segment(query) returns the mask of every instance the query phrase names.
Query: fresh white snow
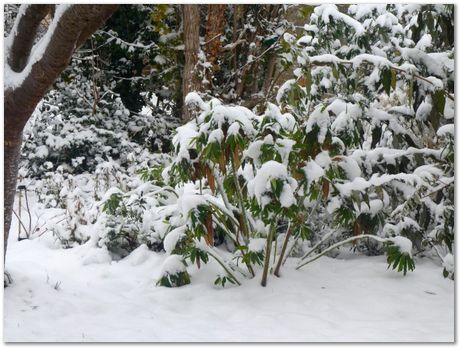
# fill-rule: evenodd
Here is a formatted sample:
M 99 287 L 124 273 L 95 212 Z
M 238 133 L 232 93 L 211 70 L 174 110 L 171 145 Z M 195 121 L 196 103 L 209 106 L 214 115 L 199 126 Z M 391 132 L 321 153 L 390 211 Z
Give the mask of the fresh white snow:
M 260 287 L 260 279 L 245 280 L 241 287 L 230 286 L 224 289 L 213 284 L 215 277 L 221 270 L 214 261 L 197 270 L 195 266 L 189 268 L 193 283 L 181 288 L 163 288 L 156 285 L 166 255 L 153 252 L 144 247 L 139 248 L 132 254 L 119 262 L 83 262 L 90 248 L 84 245 L 73 249 L 54 249 L 47 238 L 16 242 L 12 233 L 7 258 L 7 268 L 14 278 L 14 283 L 4 291 L 4 340 L 8 342 L 72 342 L 83 341 L 140 342 L 255 341 L 314 342 L 447 341 L 452 342 L 454 338 L 454 281 L 443 279 L 438 265 L 427 259 L 418 260 L 416 270 L 405 277 L 398 273 L 386 269 L 385 258 L 351 255 L 335 259 L 325 257 L 297 271 L 293 270 L 294 260 L 289 260 L 286 268 L 282 268 L 282 279 L 270 276 L 267 288 Z M 95 252 L 102 249 L 91 248 Z

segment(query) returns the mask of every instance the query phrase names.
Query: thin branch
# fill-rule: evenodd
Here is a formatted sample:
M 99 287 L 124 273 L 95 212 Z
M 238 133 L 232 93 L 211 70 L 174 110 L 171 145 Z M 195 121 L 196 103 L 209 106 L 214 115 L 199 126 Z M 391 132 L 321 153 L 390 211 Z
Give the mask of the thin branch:
M 220 33 L 216 35 L 212 38 L 205 42 L 200 43 L 200 45 L 206 45 L 210 43 L 216 39 L 217 38 L 223 35 L 223 33 Z
M 101 30 L 100 32 L 109 36 L 117 41 L 117 43 L 120 42 L 125 45 L 130 47 L 144 49 L 149 49 L 153 47 L 158 49 L 158 47 L 156 43 L 154 42 L 151 43 L 146 45 L 145 44 L 133 43 L 128 42 L 114 35 L 109 32 Z
M 389 242 L 389 240 L 372 235 L 366 234 L 365 234 L 357 236 L 351 237 L 343 241 L 337 243 L 324 250 L 324 251 L 317 255 L 300 264 L 296 267 L 296 271 L 297 270 L 306 265 L 314 261 L 322 256 L 323 256 L 332 250 L 345 244 L 352 242 L 356 240 L 367 238 L 373 239 L 382 243 Z
M 285 257 L 283 261 L 283 265 L 285 264 L 288 258 L 292 252 L 297 242 L 300 238 L 300 236 L 301 238 L 300 233 L 295 239 L 293 243 Z M 307 224 L 310 220 L 316 210 L 319 205 L 320 199 L 317 199 L 315 205 L 310 212 L 310 213 L 307 219 L 304 223 Z
M 246 67 L 246 66 L 254 63 L 261 58 L 268 52 L 275 48 L 278 43 L 282 37 L 284 35 L 280 35 L 275 42 L 264 51 L 258 56 L 254 58 L 249 62 L 248 62 L 241 67 L 240 69 L 242 69 Z
M 223 260 L 221 260 L 219 256 L 215 254 L 208 248 L 206 251 L 208 254 L 209 255 L 216 260 L 230 277 L 231 278 L 240 286 L 241 286 L 241 284 L 238 280 L 236 276 L 226 267 Z

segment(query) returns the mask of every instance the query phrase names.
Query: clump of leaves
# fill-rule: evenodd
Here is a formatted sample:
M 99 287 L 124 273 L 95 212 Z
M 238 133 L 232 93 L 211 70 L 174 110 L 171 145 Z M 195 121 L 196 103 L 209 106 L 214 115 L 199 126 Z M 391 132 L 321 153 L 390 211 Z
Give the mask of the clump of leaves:
M 398 272 L 402 272 L 405 276 L 408 270 L 413 271 L 415 268 L 415 263 L 412 257 L 406 252 L 402 252 L 398 246 L 394 245 L 387 245 L 386 248 L 388 268 L 392 267 L 393 270 L 397 270 Z
M 218 275 L 214 283 L 216 285 L 222 285 L 220 286 L 225 287 L 225 284 L 228 282 L 232 284 L 236 284 L 236 282 L 230 277 L 222 275 Z
M 158 279 L 157 286 L 162 286 L 171 288 L 174 287 L 179 287 L 190 284 L 191 280 L 190 281 L 190 276 L 186 271 L 182 271 L 174 274 L 165 273 L 159 280 Z

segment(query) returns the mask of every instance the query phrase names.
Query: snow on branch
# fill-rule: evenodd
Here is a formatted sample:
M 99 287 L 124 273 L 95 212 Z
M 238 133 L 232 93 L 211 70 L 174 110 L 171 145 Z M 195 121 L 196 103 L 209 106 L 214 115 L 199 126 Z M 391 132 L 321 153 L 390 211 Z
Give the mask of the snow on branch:
M 407 75 L 411 75 L 415 78 L 434 87 L 436 89 L 442 89 L 442 81 L 440 84 L 440 80 L 433 77 L 424 77 L 414 72 L 414 66 L 409 64 L 398 66 L 387 59 L 380 56 L 369 54 L 360 54 L 349 60 L 342 59 L 332 54 L 324 54 L 320 55 L 309 57 L 309 60 L 312 65 L 328 65 L 333 64 L 334 66 L 341 65 L 350 65 L 355 69 L 364 64 L 371 64 L 378 68 L 388 68 L 400 73 Z M 446 91 L 445 94 L 448 98 L 454 101 L 454 96 Z
M 22 5 L 27 7 L 18 14 L 14 27 L 8 38 L 11 43 L 11 51 L 6 53 L 11 53 L 8 60 L 8 63 L 5 67 L 5 89 L 11 88 L 14 89 L 20 86 L 31 72 L 32 66 L 40 60 L 41 60 L 50 43 L 51 39 L 55 33 L 59 22 L 62 16 L 72 5 L 68 4 L 57 5 L 54 17 L 46 33 L 34 46 L 29 49 L 29 53 L 23 57 L 16 57 L 14 47 L 19 46 L 26 36 L 31 44 L 35 36 L 25 32 L 28 28 L 25 23 L 21 29 L 20 23 L 24 20 L 27 21 L 28 17 L 28 13 L 35 10 L 34 5 Z M 35 32 L 39 23 L 50 9 L 41 6 L 37 9 L 41 10 L 43 16 L 30 16 L 35 20 L 39 19 L 38 23 L 35 23 Z M 20 66 L 15 59 L 25 59 L 28 63 L 19 71 L 13 68 Z
M 36 38 L 37 28 L 41 21 L 51 9 L 36 5 L 22 6 L 17 17 L 14 27 L 6 40 L 4 85 L 5 91 L 5 114 L 14 115 L 17 122 L 25 123 L 37 104 L 51 85 L 68 64 L 76 48 L 83 44 L 86 40 L 116 9 L 118 5 L 76 5 L 65 4 L 55 6 L 54 17 L 45 34 L 32 46 L 33 42 Z M 26 55 L 17 62 L 12 59 L 19 59 L 17 51 Z M 27 43 L 21 46 L 22 39 Z M 39 9 L 40 15 L 35 12 Z M 29 34 L 30 38 L 24 39 Z

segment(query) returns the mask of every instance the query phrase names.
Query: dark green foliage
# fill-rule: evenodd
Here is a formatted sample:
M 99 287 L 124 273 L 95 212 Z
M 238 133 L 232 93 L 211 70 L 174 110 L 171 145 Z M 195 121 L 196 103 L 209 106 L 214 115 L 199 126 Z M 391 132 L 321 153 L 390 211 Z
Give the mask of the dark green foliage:
M 397 270 L 398 272 L 402 272 L 405 276 L 408 270 L 413 271 L 415 268 L 415 263 L 412 257 L 408 254 L 400 251 L 399 247 L 394 245 L 387 245 L 386 248 L 388 268 L 392 267 L 393 270 Z
M 121 193 L 115 193 L 110 196 L 110 198 L 104 203 L 103 207 L 103 211 L 109 213 L 107 214 L 115 215 L 117 210 L 120 206 L 123 197 Z
M 216 285 L 222 285 L 220 286 L 225 287 L 226 283 L 228 282 L 232 284 L 236 284 L 236 283 L 231 277 L 219 275 L 216 279 L 214 283 Z
M 190 276 L 185 270 L 184 272 L 180 272 L 175 274 L 166 274 L 161 277 L 157 282 L 157 286 L 162 286 L 171 288 L 174 287 L 179 287 L 184 286 L 190 284 L 191 280 L 190 281 Z

